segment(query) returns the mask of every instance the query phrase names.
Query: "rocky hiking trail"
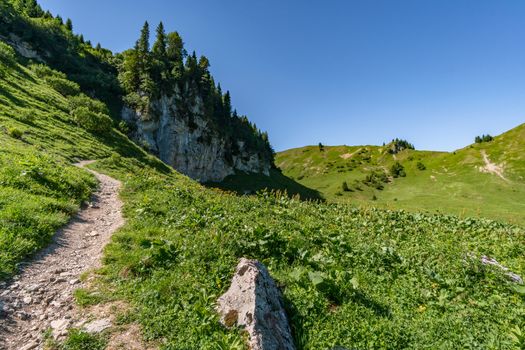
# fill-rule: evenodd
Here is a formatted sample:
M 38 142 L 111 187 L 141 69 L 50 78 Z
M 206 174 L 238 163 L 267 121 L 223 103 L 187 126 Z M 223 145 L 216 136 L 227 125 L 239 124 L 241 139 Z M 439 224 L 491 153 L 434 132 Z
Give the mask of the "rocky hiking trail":
M 88 169 L 99 180 L 99 187 L 92 197 L 91 203 L 81 209 L 64 228 L 60 229 L 54 236 L 51 243 L 41 251 L 29 262 L 24 264 L 19 273 L 9 281 L 0 283 L 0 350 L 19 350 L 42 349 L 44 345 L 43 333 L 51 328 L 53 339 L 61 339 L 67 335 L 67 329 L 71 327 L 82 328 L 88 331 L 96 332 L 111 326 L 110 319 L 100 319 L 90 322 L 79 319 L 73 296 L 74 290 L 83 286 L 80 277 L 81 273 L 99 267 L 104 247 L 109 241 L 112 233 L 124 224 L 121 208 L 122 204 L 118 197 L 118 193 L 121 186 L 120 182 L 110 177 Z M 84 167 L 94 161 L 81 161 L 77 166 Z

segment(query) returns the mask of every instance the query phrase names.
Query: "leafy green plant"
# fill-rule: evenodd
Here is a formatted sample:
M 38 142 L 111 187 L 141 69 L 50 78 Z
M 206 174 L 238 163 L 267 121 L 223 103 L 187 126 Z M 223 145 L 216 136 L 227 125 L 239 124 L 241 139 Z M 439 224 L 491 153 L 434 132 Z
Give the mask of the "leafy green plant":
M 91 98 L 84 94 L 80 94 L 76 96 L 72 96 L 68 97 L 68 106 L 70 111 L 73 111 L 78 108 L 83 107 L 88 109 L 94 113 L 109 114 L 108 108 L 105 104 L 98 100 Z
M 374 188 L 379 190 L 383 190 L 384 188 L 384 184 L 388 182 L 388 177 L 386 173 L 384 171 L 380 170 L 374 170 L 368 174 L 362 182 L 366 185 Z
M 404 168 L 403 165 L 398 162 L 396 162 L 391 166 L 390 170 L 390 174 L 395 178 L 402 177 L 406 177 L 406 173 Z
M 7 131 L 8 135 L 16 139 L 21 139 L 24 133 L 23 131 L 15 127 L 10 127 L 12 128 L 8 128 Z
M 68 80 L 61 77 L 53 76 L 49 76 L 45 78 L 46 81 L 51 87 L 64 96 L 68 96 L 77 95 L 80 93 L 80 89 L 79 85 L 73 82 Z
M 103 132 L 107 132 L 111 129 L 112 125 L 112 121 L 110 117 L 102 113 L 93 112 L 86 107 L 78 107 L 71 112 L 74 121 L 79 125 L 84 128 L 88 131 L 101 133 Z
M 94 335 L 75 329 L 70 329 L 67 338 L 64 342 L 60 347 L 60 350 L 102 350 L 106 348 L 107 340 L 103 336 L 99 335 Z
M 11 46 L 6 43 L 2 41 L 0 41 L 0 60 L 5 64 L 10 66 L 16 63 L 16 55 L 15 51 Z
M 418 170 L 422 171 L 426 170 L 426 165 L 425 167 L 424 163 L 420 162 L 417 162 L 416 166 Z

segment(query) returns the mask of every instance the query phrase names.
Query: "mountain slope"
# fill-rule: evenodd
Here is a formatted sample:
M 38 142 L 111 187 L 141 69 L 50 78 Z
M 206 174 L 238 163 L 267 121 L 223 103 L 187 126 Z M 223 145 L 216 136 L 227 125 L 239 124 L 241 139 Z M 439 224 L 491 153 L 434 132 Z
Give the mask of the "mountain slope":
M 497 137 L 491 142 L 471 145 L 451 153 L 420 151 L 405 149 L 396 154 L 388 153 L 388 146 L 351 146 L 324 147 L 324 151 L 320 151 L 318 147 L 310 146 L 277 153 L 276 164 L 287 175 L 304 185 L 319 191 L 329 200 L 400 209 L 438 211 L 466 216 L 483 216 L 521 224 L 525 223 L 525 180 L 525 158 L 521 152 L 525 147 L 525 125 L 521 125 Z M 391 168 L 398 161 L 404 168 L 407 177 L 390 177 Z M 366 181 L 366 177 L 375 172 L 387 174 L 385 181 Z M 343 191 L 343 182 L 347 183 L 349 191 Z

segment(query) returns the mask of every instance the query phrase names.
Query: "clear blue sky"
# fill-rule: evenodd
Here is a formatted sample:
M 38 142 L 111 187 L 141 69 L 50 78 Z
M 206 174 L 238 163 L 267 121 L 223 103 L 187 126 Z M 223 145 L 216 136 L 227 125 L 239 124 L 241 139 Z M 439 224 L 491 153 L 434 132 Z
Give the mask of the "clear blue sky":
M 483 133 L 499 134 L 525 121 L 525 1 L 521 0 L 310 0 L 221 0 L 182 1 L 178 0 L 93 0 L 87 1 L 41 0 L 42 7 L 73 21 L 75 32 L 114 51 L 121 51 L 133 46 L 145 19 L 155 26 L 161 19 L 169 31 L 176 30 L 183 36 L 187 49 L 207 56 L 212 63 L 211 71 L 224 88 L 231 91 L 234 106 L 269 134 L 274 148 L 279 150 L 322 142 L 329 145 L 379 144 L 396 137 L 406 138 L 419 149 L 452 150 L 471 143 L 475 135 Z

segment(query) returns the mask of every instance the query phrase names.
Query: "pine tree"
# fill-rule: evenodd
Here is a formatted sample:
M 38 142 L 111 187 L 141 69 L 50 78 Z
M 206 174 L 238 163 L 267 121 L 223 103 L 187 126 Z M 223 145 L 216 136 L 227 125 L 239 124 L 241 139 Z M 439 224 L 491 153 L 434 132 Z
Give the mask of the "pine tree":
M 169 64 L 167 56 L 167 40 L 165 30 L 162 22 L 160 22 L 156 30 L 156 39 L 153 45 L 152 49 L 153 63 L 152 74 L 153 78 L 160 86 L 159 92 L 169 88 L 169 82 L 171 73 L 169 68 Z
M 167 40 L 163 22 L 160 22 L 156 30 L 156 40 L 153 46 L 152 51 L 155 57 L 160 60 L 165 60 L 167 57 L 167 50 L 166 52 L 167 44 Z
M 68 31 L 73 31 L 73 26 L 72 21 L 69 17 L 66 21 L 65 26 Z
M 223 101 L 223 118 L 227 120 L 230 118 L 231 118 L 232 111 L 231 98 L 230 93 L 231 92 L 227 91 L 224 96 Z
M 143 26 L 142 30 L 141 31 L 140 37 L 136 44 L 136 50 L 138 51 L 139 55 L 143 57 L 143 58 L 148 55 L 150 50 L 149 41 L 150 34 L 149 27 L 149 23 L 146 21 Z
M 182 39 L 177 32 L 172 32 L 167 35 L 166 51 L 170 74 L 174 84 L 182 78 L 184 65 L 183 62 L 184 58 L 186 55 Z

